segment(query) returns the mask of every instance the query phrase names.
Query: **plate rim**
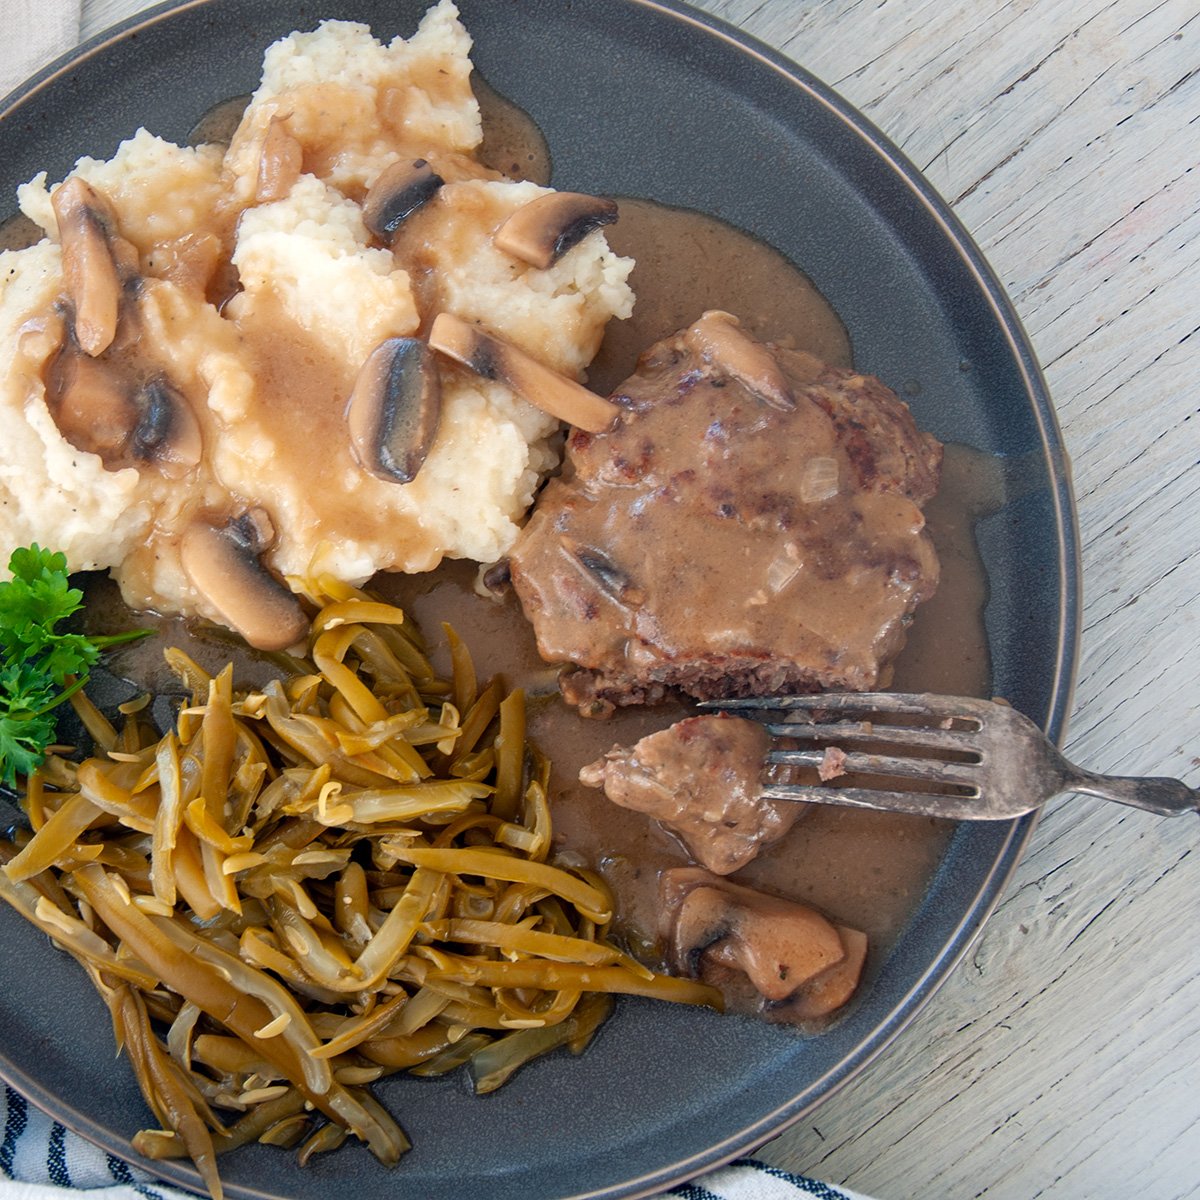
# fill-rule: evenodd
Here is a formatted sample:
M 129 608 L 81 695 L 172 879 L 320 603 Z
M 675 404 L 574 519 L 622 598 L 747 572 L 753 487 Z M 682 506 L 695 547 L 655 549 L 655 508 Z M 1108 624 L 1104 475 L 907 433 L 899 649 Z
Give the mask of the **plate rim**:
M 940 193 L 890 137 L 834 89 L 787 55 L 724 19 L 679 0 L 607 0 L 614 7 L 658 13 L 726 44 L 781 77 L 831 114 L 894 175 L 940 230 L 944 244 L 968 271 L 1003 338 L 1033 416 L 1050 483 L 1058 580 L 1057 643 L 1049 681 L 1050 705 L 1040 722 L 1053 741 L 1062 745 L 1074 695 L 1082 620 L 1082 562 L 1079 523 L 1069 457 L 1041 366 L 1016 308 L 973 236 Z M 803 1118 L 871 1065 L 922 1011 L 977 941 L 1003 897 L 1037 824 L 1038 811 L 1014 821 L 984 881 L 943 948 L 853 1052 L 806 1088 L 820 1092 L 807 1100 L 797 1097 L 703 1151 L 619 1184 L 572 1192 L 565 1200 L 639 1200 L 684 1182 L 757 1148 Z M 144 1160 L 129 1144 L 86 1114 L 68 1106 L 19 1067 L 0 1048 L 0 1079 L 69 1129 L 113 1154 L 175 1185 L 203 1192 L 198 1172 L 184 1162 Z M 96 33 L 56 58 L 0 99 L 0 121 L 11 119 L 24 103 L 65 74 L 140 31 L 219 0 L 164 0 Z M 282 1193 L 242 1183 L 229 1183 L 225 1195 L 250 1200 L 273 1200 Z

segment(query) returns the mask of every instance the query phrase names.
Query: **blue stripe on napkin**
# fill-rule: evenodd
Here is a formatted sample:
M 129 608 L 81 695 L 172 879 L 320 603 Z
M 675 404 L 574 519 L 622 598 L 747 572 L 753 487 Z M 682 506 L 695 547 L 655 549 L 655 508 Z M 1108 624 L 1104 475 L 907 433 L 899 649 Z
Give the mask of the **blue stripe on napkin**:
M 0 1145 L 0 1169 L 7 1177 L 12 1177 L 17 1142 L 25 1130 L 27 1122 L 27 1103 L 24 1098 L 6 1087 L 7 1099 L 3 1141 Z

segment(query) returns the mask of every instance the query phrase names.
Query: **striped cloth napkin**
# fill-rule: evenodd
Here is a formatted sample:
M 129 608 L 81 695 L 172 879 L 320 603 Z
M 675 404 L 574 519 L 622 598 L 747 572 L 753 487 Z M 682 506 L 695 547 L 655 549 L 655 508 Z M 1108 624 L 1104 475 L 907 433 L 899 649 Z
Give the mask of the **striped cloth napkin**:
M 92 1200 L 189 1200 L 185 1193 L 166 1186 L 54 1122 L 18 1093 L 5 1086 L 0 1114 L 0 1200 L 79 1200 L 79 1190 L 87 1190 Z M 80 0 L 2 0 L 6 28 L 16 34 L 0 41 L 0 98 L 79 40 Z M 857 1193 L 783 1171 L 753 1159 L 744 1158 L 665 1194 L 685 1200 L 797 1200 L 810 1196 L 820 1200 L 867 1200 Z
M 196 1200 L 183 1192 L 155 1181 L 152 1177 L 63 1128 L 7 1086 L 0 1107 L 0 1200 Z M 666 1192 L 658 1200 L 674 1197 L 690 1200 L 868 1200 L 857 1193 L 787 1172 L 748 1157 Z M 79 1189 L 87 1189 L 87 1197 L 81 1196 Z

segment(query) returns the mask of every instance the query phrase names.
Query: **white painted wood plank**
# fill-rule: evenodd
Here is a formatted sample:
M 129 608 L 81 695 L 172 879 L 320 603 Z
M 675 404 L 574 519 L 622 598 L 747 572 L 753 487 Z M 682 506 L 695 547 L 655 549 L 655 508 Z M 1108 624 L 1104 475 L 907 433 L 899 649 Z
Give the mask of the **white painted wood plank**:
M 1195 386 L 1198 363 L 1193 276 L 1197 254 L 1195 7 L 1183 4 L 1013 4 L 764 6 L 712 5 L 735 16 L 839 86 L 923 165 L 972 229 L 1012 294 L 1041 354 L 1075 462 L 1088 602 L 1071 750 L 1101 769 L 1196 772 L 1200 693 L 1196 683 L 1200 507 Z M 1194 824 L 1152 822 L 1101 804 L 1073 801 L 1048 813 L 1007 899 L 966 965 L 896 1046 L 855 1083 L 766 1150 L 768 1158 L 883 1196 L 938 1195 L 1039 1196 L 1196 1195 L 1200 1182 L 1200 1035 L 1196 921 L 1199 877 Z
M 1200 251 L 1200 16 L 1192 0 L 704 0 L 700 5 L 782 50 L 838 89 L 884 129 L 952 200 L 1013 297 L 1043 361 L 1074 462 L 1085 566 L 1084 637 L 1069 750 L 1099 769 L 1196 774 L 1200 764 L 1200 420 L 1195 419 L 1200 361 L 1195 279 Z M 1163 822 L 1096 802 L 1073 799 L 1047 812 L 1007 897 L 969 958 L 896 1044 L 857 1080 L 765 1150 L 766 1157 L 881 1197 L 982 1196 L 1000 1200 L 1148 1195 L 1160 1200 L 1200 1195 L 1200 868 L 1196 821 Z M 139 0 L 84 0 L 85 36 L 141 7 Z

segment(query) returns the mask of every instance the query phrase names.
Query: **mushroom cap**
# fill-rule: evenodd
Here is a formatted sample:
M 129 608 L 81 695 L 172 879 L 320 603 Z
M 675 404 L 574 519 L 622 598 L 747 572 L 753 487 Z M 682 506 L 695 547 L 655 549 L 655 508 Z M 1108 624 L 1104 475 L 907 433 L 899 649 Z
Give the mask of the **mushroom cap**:
M 370 355 L 359 372 L 347 405 L 346 419 L 355 456 L 364 468 L 383 480 L 408 484 L 415 478 L 433 445 L 440 421 L 441 403 L 440 377 L 430 347 L 415 338 L 390 338 L 381 343 Z
M 552 192 L 542 195 L 517 209 L 500 225 L 493 238 L 494 244 L 504 252 L 540 269 L 548 269 L 592 231 L 617 221 L 619 213 L 617 204 L 611 199 L 573 192 Z
M 866 937 L 851 929 L 846 936 L 831 922 L 811 907 L 738 885 L 694 867 L 665 871 L 661 882 L 666 940 L 675 969 L 717 984 L 725 971 L 744 975 L 769 1004 L 788 1002 L 788 1019 L 805 1019 L 827 1013 L 847 1000 L 857 984 L 866 950 Z M 833 969 L 843 964 L 847 967 L 841 974 Z
M 263 507 L 255 506 L 244 511 L 229 521 L 227 528 L 231 536 L 251 554 L 259 554 L 270 548 L 275 541 L 276 531 L 269 514 Z
M 594 547 L 571 545 L 570 549 L 574 557 L 585 570 L 596 579 L 600 587 L 615 599 L 631 607 L 639 607 L 645 600 L 644 594 L 635 584 L 627 571 L 615 562 L 609 555 Z
M 130 437 L 139 420 L 139 411 L 135 395 L 108 362 L 90 357 L 68 341 L 54 358 L 46 375 L 46 398 L 47 406 L 62 436 L 77 449 L 98 455 L 108 469 L 117 469 L 125 459 Z
M 309 624 L 297 598 L 263 566 L 259 558 L 262 525 L 252 512 L 221 526 L 202 519 L 193 522 L 183 533 L 180 545 L 181 564 L 192 584 L 220 615 L 222 619 L 251 645 L 264 650 L 283 650 L 302 639 Z
M 429 200 L 444 184 L 443 178 L 436 173 L 425 159 L 401 159 L 385 168 L 368 191 L 363 203 L 363 220 L 368 229 L 377 237 L 389 243 L 405 219 Z
M 111 240 L 116 237 L 116 215 L 110 201 L 98 190 L 78 176 L 72 176 L 56 189 L 51 200 L 58 225 L 66 290 L 74 312 L 74 333 L 79 346 L 91 357 L 101 355 L 112 343 L 116 335 L 123 288 Z
M 557 418 L 592 433 L 601 432 L 613 423 L 620 411 L 615 405 L 541 363 L 514 345 L 445 311 L 435 318 L 429 333 L 429 346 L 484 378 L 502 382 L 530 403 Z
M 859 930 L 839 925 L 837 929 L 846 951 L 845 957 L 839 962 L 832 965 L 804 985 L 781 1011 L 780 1015 L 791 1021 L 813 1020 L 826 1016 L 845 1005 L 852 997 L 860 982 L 868 948 L 868 936 Z
M 765 402 L 780 410 L 789 411 L 796 407 L 791 385 L 775 357 L 767 347 L 744 332 L 736 316 L 719 310 L 709 310 L 683 334 L 685 341 L 705 362 L 732 377 Z
M 200 462 L 203 447 L 200 426 L 187 398 L 161 372 L 138 385 L 122 361 L 111 357 L 91 358 L 68 340 L 55 358 L 46 377 L 46 403 L 63 437 L 79 449 L 98 455 L 109 470 L 153 464 L 167 477 L 180 477 Z
M 162 373 L 148 380 L 139 391 L 136 403 L 140 416 L 131 433 L 131 444 L 134 456 L 141 461 L 157 461 L 165 474 L 175 476 L 181 475 L 201 461 L 203 446 L 200 425 L 188 400 Z

